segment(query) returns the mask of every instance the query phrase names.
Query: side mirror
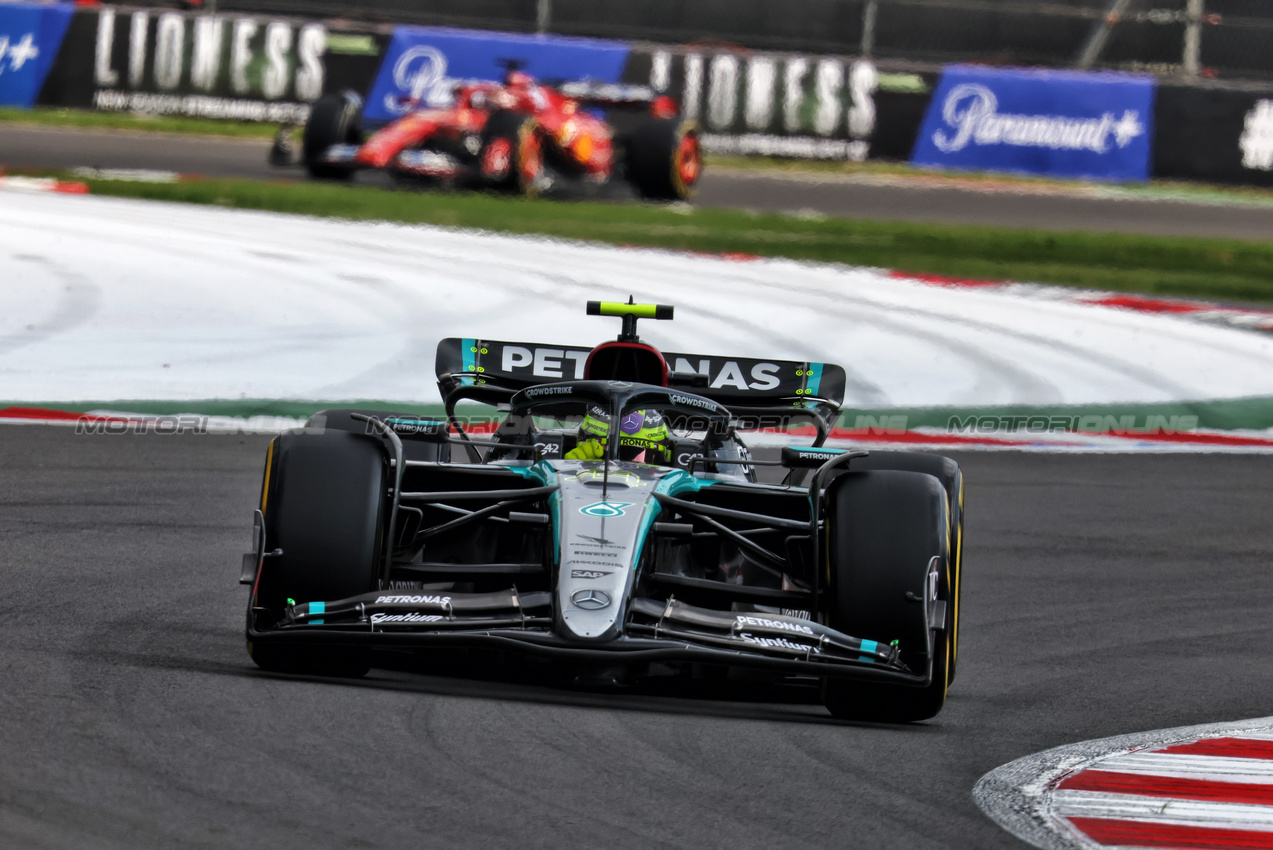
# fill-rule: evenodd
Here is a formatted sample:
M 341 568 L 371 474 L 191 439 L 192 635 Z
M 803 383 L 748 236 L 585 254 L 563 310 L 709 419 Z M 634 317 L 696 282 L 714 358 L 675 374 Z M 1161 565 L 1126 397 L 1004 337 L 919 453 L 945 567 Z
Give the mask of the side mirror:
M 709 383 L 708 376 L 699 372 L 676 371 L 669 374 L 669 385 L 699 389 L 707 388 Z

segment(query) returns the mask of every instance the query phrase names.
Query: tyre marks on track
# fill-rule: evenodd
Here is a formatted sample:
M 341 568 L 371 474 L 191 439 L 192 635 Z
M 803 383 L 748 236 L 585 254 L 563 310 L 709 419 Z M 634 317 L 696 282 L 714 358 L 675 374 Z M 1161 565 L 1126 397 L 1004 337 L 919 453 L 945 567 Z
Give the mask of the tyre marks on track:
M 20 317 L 20 327 L 7 333 L 0 333 L 0 356 L 50 339 L 60 334 L 70 332 L 92 320 L 100 308 L 101 294 L 99 287 L 81 275 L 63 267 L 56 261 L 44 255 L 32 253 L 12 253 L 4 264 L 12 270 L 6 277 L 6 286 L 11 290 L 29 290 L 23 299 L 44 300 L 38 290 L 57 289 L 51 310 L 41 318 L 30 316 Z

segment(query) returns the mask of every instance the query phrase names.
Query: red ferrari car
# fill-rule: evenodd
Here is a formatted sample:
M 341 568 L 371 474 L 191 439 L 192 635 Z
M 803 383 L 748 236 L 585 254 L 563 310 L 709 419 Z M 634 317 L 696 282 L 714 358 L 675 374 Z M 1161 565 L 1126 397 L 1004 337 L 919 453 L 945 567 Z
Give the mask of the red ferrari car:
M 417 108 L 365 136 L 360 123 L 362 100 L 353 91 L 326 95 L 315 102 L 303 131 L 300 159 L 313 177 L 343 180 L 359 169 L 379 169 L 403 179 L 455 186 L 498 189 L 530 196 L 564 182 L 598 186 L 625 179 L 643 199 L 667 201 L 690 198 L 702 171 L 702 154 L 696 126 L 680 117 L 675 102 L 639 87 L 578 83 L 552 88 L 517 70 L 509 70 L 503 82 L 458 86 L 453 104 L 444 108 Z M 605 108 L 615 115 L 615 123 L 597 116 Z

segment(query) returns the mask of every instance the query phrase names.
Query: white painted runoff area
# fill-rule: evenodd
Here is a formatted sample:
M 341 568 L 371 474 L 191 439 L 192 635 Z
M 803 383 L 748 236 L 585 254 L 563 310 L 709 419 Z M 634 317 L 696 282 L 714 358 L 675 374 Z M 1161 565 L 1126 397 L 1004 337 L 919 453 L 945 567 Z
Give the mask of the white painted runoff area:
M 631 249 L 420 226 L 366 223 L 101 197 L 0 193 L 0 399 L 26 402 L 119 399 L 370 399 L 435 402 L 434 346 L 448 336 L 591 345 L 617 334 L 618 321 L 584 316 L 586 299 L 674 303 L 675 322 L 642 321 L 642 338 L 669 350 L 841 363 L 849 373 L 847 403 L 858 406 L 1061 404 L 1195 400 L 1273 395 L 1273 335 L 1005 291 L 947 288 L 894 279 L 876 270 L 783 261 L 741 262 L 667 251 Z

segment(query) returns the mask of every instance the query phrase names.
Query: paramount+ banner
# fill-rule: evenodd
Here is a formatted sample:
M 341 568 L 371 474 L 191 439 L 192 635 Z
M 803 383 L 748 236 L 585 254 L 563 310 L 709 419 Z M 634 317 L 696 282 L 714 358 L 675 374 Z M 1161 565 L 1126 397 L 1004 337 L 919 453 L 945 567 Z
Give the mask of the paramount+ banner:
M 466 84 L 501 80 L 510 61 L 542 80 L 557 81 L 591 80 L 604 83 L 618 83 L 631 49 L 625 42 L 498 33 L 442 28 L 397 26 L 372 85 L 364 98 L 364 125 L 376 126 L 398 118 L 408 111 L 413 103 L 436 107 L 451 104 L 456 87 Z
M 58 53 L 74 10 L 72 4 L 50 4 L 44 5 L 0 3 L 0 105 L 24 108 L 30 108 L 40 90 Z
M 1149 178 L 1154 119 L 1155 78 L 1137 75 L 951 66 L 944 70 L 919 131 L 911 161 L 916 165 L 961 169 L 990 170 L 1119 181 L 1143 181 Z
M 385 39 L 371 34 L 330 33 L 325 22 L 241 15 L 200 14 L 171 10 L 104 7 L 76 12 L 38 97 L 37 104 L 119 111 L 289 123 L 304 121 L 311 103 L 329 88 L 331 65 L 339 67 L 339 84 L 366 90 L 383 48 Z

